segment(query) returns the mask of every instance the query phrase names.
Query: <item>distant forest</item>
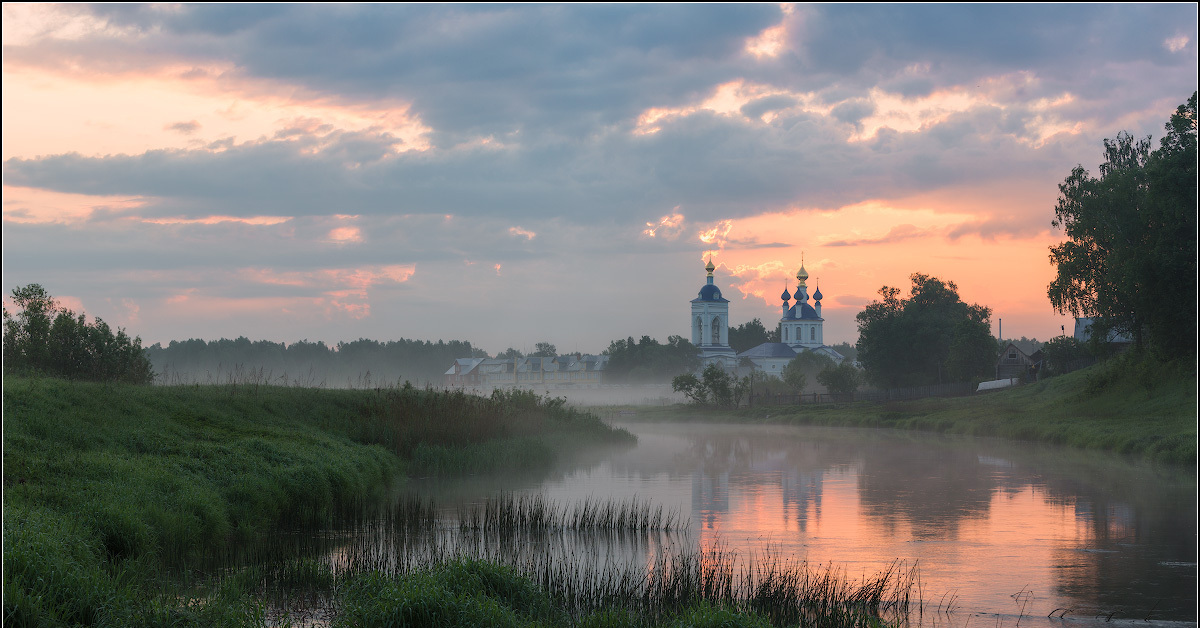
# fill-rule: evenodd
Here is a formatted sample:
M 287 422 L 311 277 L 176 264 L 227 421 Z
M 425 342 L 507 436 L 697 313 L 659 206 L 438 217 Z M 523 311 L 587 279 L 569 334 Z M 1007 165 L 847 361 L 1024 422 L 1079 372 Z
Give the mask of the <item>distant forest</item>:
M 144 350 L 161 382 L 166 384 L 185 383 L 220 383 L 250 380 L 291 385 L 338 387 L 363 387 L 395 384 L 409 381 L 416 385 L 439 384 L 443 374 L 457 358 L 488 355 L 465 341 L 424 341 L 403 339 L 385 342 L 363 339 L 331 346 L 324 343 L 303 341 L 287 344 L 240 337 L 236 339 L 171 341 L 165 348 L 158 342 Z

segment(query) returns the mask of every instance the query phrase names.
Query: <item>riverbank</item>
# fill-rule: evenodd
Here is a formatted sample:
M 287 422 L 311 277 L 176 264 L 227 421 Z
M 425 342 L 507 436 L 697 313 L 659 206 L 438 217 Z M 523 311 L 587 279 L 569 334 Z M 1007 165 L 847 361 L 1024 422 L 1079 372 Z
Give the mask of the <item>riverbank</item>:
M 246 591 L 211 596 L 205 604 L 180 606 L 178 591 L 163 591 L 153 575 L 164 565 L 183 566 L 278 531 L 311 528 L 380 499 L 408 476 L 530 471 L 548 467 L 563 447 L 634 441 L 630 433 L 609 427 L 594 416 L 527 392 L 497 394 L 490 398 L 416 389 L 334 390 L 246 385 L 155 387 L 10 377 L 4 381 L 4 625 L 11 626 L 262 625 L 261 607 Z
M 625 420 L 652 421 L 700 420 L 904 429 L 1043 442 L 1085 449 L 1109 451 L 1167 464 L 1195 465 L 1197 458 L 1197 406 L 1195 370 L 1189 365 L 1156 364 L 1126 357 L 1046 380 L 1009 389 L 957 398 L 929 398 L 911 401 L 810 404 L 718 410 L 685 405 L 630 408 L 624 417 L 612 408 L 604 411 Z

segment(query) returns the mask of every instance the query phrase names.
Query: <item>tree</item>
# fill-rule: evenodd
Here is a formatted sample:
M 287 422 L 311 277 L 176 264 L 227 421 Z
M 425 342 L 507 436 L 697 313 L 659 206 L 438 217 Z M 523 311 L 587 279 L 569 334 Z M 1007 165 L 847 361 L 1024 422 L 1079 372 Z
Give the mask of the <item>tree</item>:
M 759 318 L 755 318 L 750 321 L 734 327 L 730 327 L 728 331 L 728 341 L 730 346 L 735 352 L 740 353 L 764 343 L 771 342 L 769 333 Z
M 546 342 L 538 342 L 535 346 L 535 351 L 529 355 L 532 357 L 555 357 L 558 355 L 556 345 Z
M 886 286 L 880 289 L 881 300 L 870 303 L 857 316 L 859 330 L 858 361 L 864 368 L 867 378 L 881 386 L 898 387 L 936 384 L 939 380 L 960 381 L 971 378 L 967 366 L 995 360 L 996 350 L 994 340 L 989 348 L 978 341 L 980 329 L 990 329 L 990 309 L 981 305 L 964 303 L 959 297 L 955 283 L 917 273 L 910 276 L 912 286 L 909 299 L 901 299 L 899 289 Z M 956 371 L 950 371 L 947 365 L 956 337 L 962 338 L 955 356 Z M 973 327 L 959 329 L 964 320 L 973 323 Z
M 1068 240 L 1050 249 L 1050 259 L 1058 274 L 1046 289 L 1052 305 L 1061 313 L 1094 317 L 1092 337 L 1102 341 L 1111 330 L 1132 334 L 1137 348 L 1148 346 L 1167 358 L 1195 356 L 1196 250 L 1196 93 L 1179 107 L 1166 126 L 1167 133 L 1157 150 L 1150 152 L 1151 138 L 1136 139 L 1124 132 L 1104 141 L 1104 159 L 1097 179 L 1077 165 L 1061 185 L 1052 226 L 1062 228 Z
M 1050 376 L 1059 375 L 1070 371 L 1081 361 L 1089 360 L 1092 356 L 1084 345 L 1071 336 L 1057 336 L 1042 346 L 1043 358 L 1043 376 Z
M 517 359 L 525 357 L 523 353 L 515 348 L 510 347 L 496 356 L 499 359 Z
M 706 366 L 701 375 L 702 382 L 707 390 L 711 402 L 718 407 L 731 407 L 735 406 L 734 397 L 734 384 L 733 379 L 728 372 L 716 364 L 710 364 Z
M 844 397 L 851 397 L 861 383 L 861 376 L 857 368 L 847 361 L 839 365 L 832 365 L 822 370 L 816 377 L 818 382 L 825 386 L 830 393 Z
M 115 331 L 100 318 L 89 324 L 84 314 L 77 314 L 62 306 L 37 283 L 13 289 L 12 300 L 18 311 L 14 314 L 3 308 L 4 352 L 4 373 L 33 373 L 65 378 L 149 384 L 154 380 L 154 373 L 149 359 L 141 346 L 140 338 L 130 338 L 122 328 Z
M 945 364 L 944 374 L 947 381 L 968 381 L 976 379 L 991 379 L 994 375 L 999 347 L 996 339 L 991 336 L 989 324 L 968 319 L 957 322 Z
M 846 362 L 854 363 L 857 359 L 857 348 L 853 345 L 847 342 L 843 342 L 831 346 L 832 349 L 836 351 L 844 357 Z
M 702 405 L 706 403 L 708 395 L 707 390 L 699 379 L 692 372 L 675 376 L 672 381 L 672 387 L 675 392 L 681 392 L 695 404 Z
M 781 378 L 784 384 L 792 391 L 797 394 L 802 393 L 807 383 L 807 377 L 802 367 L 796 363 L 795 358 L 793 361 L 786 365 L 781 373 Z
M 719 366 L 715 364 L 708 364 L 699 377 L 692 373 L 682 374 L 673 378 L 672 387 L 674 391 L 683 393 L 694 403 L 700 405 L 714 405 L 718 407 L 737 407 L 745 393 L 745 384 L 740 380 L 735 382 L 732 376 Z
M 671 381 L 672 377 L 684 373 L 696 372 L 700 364 L 699 352 L 691 342 L 678 335 L 669 336 L 667 343 L 663 344 L 648 336 L 644 336 L 636 343 L 632 337 L 622 340 L 612 341 L 604 353 L 610 357 L 606 369 L 606 379 L 615 382 L 632 382 Z

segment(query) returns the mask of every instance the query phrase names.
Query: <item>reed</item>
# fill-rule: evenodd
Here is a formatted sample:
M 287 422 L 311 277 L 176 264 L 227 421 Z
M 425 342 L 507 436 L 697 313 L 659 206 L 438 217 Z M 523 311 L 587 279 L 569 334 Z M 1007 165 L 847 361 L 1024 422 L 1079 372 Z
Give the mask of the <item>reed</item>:
M 258 594 L 261 599 L 282 600 L 298 591 L 324 591 L 342 625 L 368 626 L 415 620 L 409 614 L 414 607 L 445 620 L 445 625 L 469 625 L 478 620 L 490 625 L 665 625 L 697 618 L 737 618 L 732 625 L 814 626 L 824 628 L 862 628 L 901 623 L 923 605 L 913 593 L 918 571 L 896 562 L 874 576 L 854 580 L 832 565 L 811 565 L 768 550 L 744 558 L 718 544 L 702 547 L 690 538 L 687 523 L 667 529 L 663 522 L 679 518 L 660 515 L 658 528 L 652 526 L 657 511 L 641 500 L 600 502 L 592 499 L 563 506 L 540 495 L 506 495 L 458 510 L 459 520 L 448 510 L 416 497 L 403 497 L 392 506 L 357 518 L 338 531 L 307 538 L 309 545 L 281 551 L 283 566 L 265 569 L 262 582 L 288 582 L 287 587 L 263 588 Z M 479 593 L 522 590 L 522 600 L 533 596 L 543 601 L 513 609 L 506 595 Z M 463 589 L 440 580 L 451 572 L 484 580 Z M 476 609 L 457 622 L 442 616 L 456 605 Z M 295 556 L 323 556 L 325 567 Z M 526 607 L 542 609 L 531 615 Z
M 643 532 L 654 531 L 669 532 L 687 524 L 682 524 L 678 510 L 664 512 L 662 505 L 655 507 L 647 500 L 634 499 L 623 501 L 584 499 L 571 506 L 559 505 L 549 501 L 541 494 L 515 496 L 509 492 L 485 500 L 482 505 L 476 504 L 460 510 L 457 520 L 461 530 L 510 533 L 514 532 L 564 530 L 575 531 Z

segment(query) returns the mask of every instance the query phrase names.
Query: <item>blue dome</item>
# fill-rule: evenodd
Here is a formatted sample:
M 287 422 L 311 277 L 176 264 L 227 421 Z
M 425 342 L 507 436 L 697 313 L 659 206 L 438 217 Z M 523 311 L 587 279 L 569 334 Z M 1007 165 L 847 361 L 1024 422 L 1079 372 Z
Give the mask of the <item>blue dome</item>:
M 717 301 L 722 299 L 720 291 L 715 285 L 707 284 L 701 288 L 698 294 L 699 300 L 710 301 Z
M 820 290 L 818 286 L 813 296 L 814 300 L 820 301 L 823 297 L 822 292 L 821 294 Z
M 788 301 L 792 298 L 786 287 L 783 293 L 782 292 L 781 297 L 780 297 L 782 301 Z

